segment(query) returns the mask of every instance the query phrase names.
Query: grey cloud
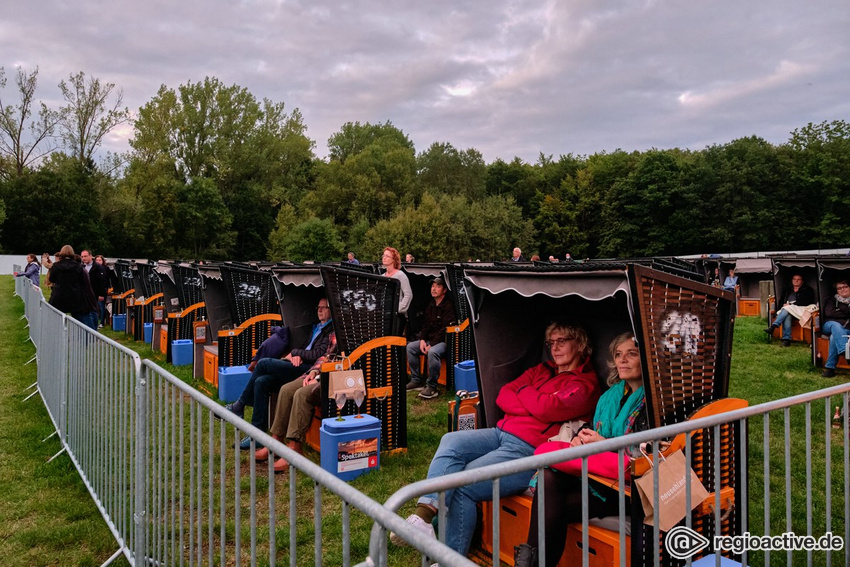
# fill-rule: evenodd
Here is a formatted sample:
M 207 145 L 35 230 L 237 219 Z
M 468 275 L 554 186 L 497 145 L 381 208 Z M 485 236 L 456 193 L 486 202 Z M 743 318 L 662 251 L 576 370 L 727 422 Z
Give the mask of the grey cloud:
M 127 105 L 134 110 L 149 101 L 162 83 L 172 88 L 210 76 L 248 88 L 253 94 L 300 108 L 321 156 L 327 139 L 346 121 L 392 122 L 408 133 L 420 152 L 437 140 L 480 150 L 488 162 L 497 158 L 535 160 L 538 153 L 559 154 L 656 147 L 700 147 L 754 134 L 779 144 L 805 123 L 848 118 L 848 12 L 844 1 L 677 2 L 670 0 L 557 1 L 495 0 L 489 3 L 413 2 L 244 1 L 235 3 L 213 0 L 206 2 L 101 3 L 20 5 L 0 25 L 0 66 L 40 66 L 40 98 L 58 100 L 57 82 L 80 70 L 123 88 Z M 110 150 L 124 150 L 120 143 L 110 141 Z

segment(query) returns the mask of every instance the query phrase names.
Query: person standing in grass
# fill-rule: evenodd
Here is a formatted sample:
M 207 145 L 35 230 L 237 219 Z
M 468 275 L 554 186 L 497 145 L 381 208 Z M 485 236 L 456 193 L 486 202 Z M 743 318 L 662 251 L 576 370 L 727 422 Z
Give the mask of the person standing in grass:
M 97 314 L 97 303 L 88 277 L 81 263 L 75 257 L 75 253 L 72 247 L 66 244 L 56 255 L 57 260 L 53 265 L 48 275 L 49 282 L 53 285 L 49 303 L 58 310 L 66 313 L 70 313 L 72 317 L 96 331 L 98 323 Z
M 37 260 L 36 254 L 27 254 L 27 263 L 24 272 L 14 272 L 14 277 L 27 277 L 36 287 L 40 287 L 40 271 L 41 267 Z

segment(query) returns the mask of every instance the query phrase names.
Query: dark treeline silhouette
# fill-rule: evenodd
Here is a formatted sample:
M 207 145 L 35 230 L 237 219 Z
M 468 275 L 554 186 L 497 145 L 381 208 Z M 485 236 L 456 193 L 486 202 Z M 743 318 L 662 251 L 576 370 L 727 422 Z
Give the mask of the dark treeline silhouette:
M 384 246 L 390 244 L 422 261 L 506 259 L 515 245 L 528 256 L 619 257 L 847 246 L 850 241 L 850 124 L 840 120 L 803 126 L 791 133 L 787 142 L 777 146 L 755 136 L 697 150 L 674 149 L 539 157 L 536 163 L 497 160 L 487 165 L 475 148 L 460 150 L 443 141 L 418 152 L 407 135 L 391 123 L 347 123 L 328 140 L 329 158 L 318 160 L 299 109 L 285 111 L 283 103 L 257 99 L 245 89 L 209 79 L 171 89 L 164 86 L 137 114 L 129 152 L 117 170 L 82 161 L 58 151 L 22 172 L 0 167 L 0 244 L 6 253 L 51 252 L 67 241 L 111 256 L 161 258 L 335 260 L 352 250 L 360 260 L 377 261 Z

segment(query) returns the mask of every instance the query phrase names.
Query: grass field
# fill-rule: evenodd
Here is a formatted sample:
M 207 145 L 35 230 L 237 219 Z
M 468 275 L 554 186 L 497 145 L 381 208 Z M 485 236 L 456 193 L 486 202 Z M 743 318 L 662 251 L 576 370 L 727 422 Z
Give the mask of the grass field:
M 48 464 L 46 460 L 60 449 L 55 437 L 42 442 L 53 430 L 39 396 L 24 402 L 27 387 L 35 381 L 35 366 L 24 364 L 32 357 L 33 347 L 27 340 L 22 302 L 14 296 L 12 277 L 0 277 L 0 405 L 0 479 L 0 554 L 4 565 L 101 565 L 118 547 L 69 459 L 63 455 Z M 846 381 L 850 376 L 840 373 L 838 380 L 820 378 L 820 371 L 810 366 L 808 346 L 796 345 L 786 349 L 765 340 L 762 320 L 750 318 L 736 322 L 729 395 L 747 399 L 751 405 L 823 388 Z M 381 470 L 355 480 L 352 485 L 381 503 L 402 485 L 424 477 L 433 451 L 446 427 L 445 404 L 411 398 L 409 410 L 409 450 L 406 454 L 382 458 Z M 789 412 L 794 454 L 811 453 L 815 467 L 807 472 L 804 460 L 795 458 L 789 473 L 793 479 L 791 517 L 794 526 L 805 526 L 807 499 L 812 498 L 814 535 L 825 532 L 824 493 L 806 494 L 806 479 L 822 486 L 826 468 L 824 425 L 829 409 L 840 403 L 835 399 L 828 404 L 819 402 L 811 407 L 812 447 L 804 446 L 805 416 L 802 407 Z M 783 414 L 771 414 L 771 438 L 768 448 L 768 473 L 771 479 L 771 534 L 785 532 L 785 460 L 782 436 Z M 750 477 L 751 532 L 761 533 L 764 462 L 761 418 L 750 421 Z M 359 562 L 367 553 L 370 520 L 355 511 L 352 515 L 352 559 Z M 109 337 L 120 340 L 191 384 L 191 368 L 165 366 L 163 355 L 121 334 L 107 332 Z M 833 530 L 843 534 L 843 477 L 833 480 L 833 511 Z M 306 520 L 299 528 L 299 564 L 312 564 L 312 523 Z M 312 515 L 312 483 L 304 477 L 299 482 L 299 514 Z M 327 534 L 340 529 L 339 506 L 334 502 L 325 503 L 323 532 Z M 833 470 L 842 471 L 844 440 L 840 430 L 831 431 Z M 416 555 L 407 550 L 391 549 L 391 565 L 417 565 Z M 332 543 L 325 550 L 325 564 L 334 565 L 340 549 Z M 286 479 L 278 476 L 278 495 L 286 492 Z M 772 565 L 784 564 L 785 556 L 772 555 Z M 282 528 L 277 541 L 288 541 L 287 529 Z M 405 515 L 413 504 L 401 510 Z M 799 563 L 796 554 L 790 564 Z M 316 453 L 307 454 L 318 461 Z M 115 564 L 127 564 L 122 558 Z

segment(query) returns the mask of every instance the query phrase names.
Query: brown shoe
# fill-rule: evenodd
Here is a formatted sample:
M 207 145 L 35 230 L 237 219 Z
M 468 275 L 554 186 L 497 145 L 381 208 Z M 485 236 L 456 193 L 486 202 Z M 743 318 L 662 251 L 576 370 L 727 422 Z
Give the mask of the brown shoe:
M 258 462 L 264 462 L 268 460 L 269 456 L 269 452 L 268 448 L 264 447 L 255 452 L 255 460 Z

